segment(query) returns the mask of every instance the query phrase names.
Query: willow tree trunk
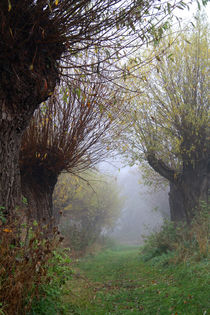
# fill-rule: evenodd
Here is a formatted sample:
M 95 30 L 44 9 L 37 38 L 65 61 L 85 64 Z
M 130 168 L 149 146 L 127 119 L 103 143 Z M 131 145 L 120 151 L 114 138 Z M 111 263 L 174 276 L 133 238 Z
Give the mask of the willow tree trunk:
M 170 212 L 170 217 L 172 221 L 177 222 L 181 221 L 185 221 L 187 220 L 185 210 L 183 196 L 182 192 L 179 186 L 175 184 L 172 182 L 170 182 L 169 202 Z
M 19 170 L 19 155 L 22 135 L 35 111 L 41 102 L 46 100 L 49 96 L 49 91 L 47 88 L 43 93 L 34 85 L 30 86 L 30 87 L 23 89 L 22 93 L 17 94 L 17 103 L 11 103 L 0 98 L 0 208 L 6 216 L 14 215 L 16 206 L 19 204 L 21 196 L 20 171 Z M 55 75 L 49 83 L 50 91 L 54 89 L 58 78 Z M 3 93 L 0 86 L 0 96 Z
M 1 103 L 0 105 L 0 205 L 1 209 L 5 216 L 11 215 L 14 213 L 15 207 L 20 201 L 20 191 L 21 193 L 20 184 L 19 159 L 19 154 L 22 132 L 19 127 L 19 122 L 4 111 Z
M 26 215 L 30 221 L 36 220 L 41 226 L 46 225 L 51 228 L 57 224 L 57 219 L 54 212 L 53 205 L 52 197 L 53 193 L 57 180 L 57 176 L 50 176 L 41 170 L 34 170 L 33 174 L 27 173 L 21 173 L 21 182 L 22 192 L 28 203 Z
M 64 36 L 61 32 L 59 23 L 57 23 L 57 18 L 52 17 L 52 12 L 45 10 L 43 4 L 38 5 L 36 1 L 11 1 L 11 6 L 8 11 L 8 1 L 1 1 L 0 2 L 0 74 L 0 206 L 6 216 L 13 215 L 20 199 L 20 177 L 18 164 L 21 138 L 22 134 L 39 104 L 48 99 L 54 90 L 59 78 L 58 63 L 62 54 L 66 49 L 64 43 Z
M 176 221 L 174 222 L 181 221 L 187 221 L 189 224 L 196 213 L 196 212 L 200 210 L 199 206 L 202 201 L 208 204 L 210 200 L 209 201 L 210 179 L 210 174 L 207 169 L 205 170 L 200 169 L 199 172 L 193 171 L 189 171 L 185 172 L 179 181 L 175 182 L 170 182 L 169 204 L 170 206 L 171 220 Z
M 196 213 L 196 212 L 200 210 L 199 204 L 202 201 L 209 203 L 210 177 L 210 160 L 207 154 L 204 158 L 197 159 L 194 164 L 189 162 L 183 163 L 183 169 L 177 174 L 174 170 L 170 168 L 161 160 L 156 157 L 154 153 L 149 153 L 147 157 L 148 162 L 153 169 L 169 181 L 170 185 L 169 202 L 170 208 L 171 220 L 176 222 L 181 221 L 187 221 L 187 223 L 190 223 Z
M 15 105 L 10 108 L 4 101 L 0 101 L 0 208 L 6 217 L 9 216 L 13 216 L 16 211 L 16 206 L 20 205 L 21 193 L 20 173 L 19 166 L 19 154 L 21 145 L 21 141 L 22 135 L 28 124 L 29 123 L 34 111 L 38 106 L 41 101 L 35 99 L 33 104 L 33 98 L 28 101 L 28 106 L 22 105 L 22 108 L 15 111 Z

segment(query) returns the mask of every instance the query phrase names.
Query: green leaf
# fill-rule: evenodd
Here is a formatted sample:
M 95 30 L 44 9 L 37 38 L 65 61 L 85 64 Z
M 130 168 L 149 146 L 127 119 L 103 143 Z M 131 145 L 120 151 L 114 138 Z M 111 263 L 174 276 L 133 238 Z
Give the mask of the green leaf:
M 168 12 L 170 15 L 171 11 L 171 5 L 168 1 L 167 6 Z
M 11 2 L 12 1 L 8 0 L 8 11 L 10 12 L 12 8 Z
M 172 53 L 168 55 L 167 58 L 170 59 L 173 55 L 173 53 Z
M 33 221 L 33 226 L 38 226 L 38 224 L 36 220 Z
M 197 0 L 198 9 L 201 10 L 201 6 L 199 1 Z
M 23 195 L 22 200 L 23 204 L 27 205 L 28 204 L 27 197 L 26 199 Z
M 102 104 L 99 104 L 99 108 L 101 114 L 102 113 L 104 112 L 104 108 Z
M 189 44 L 192 44 L 189 40 L 185 39 L 184 40 L 185 42 Z
M 76 93 L 78 97 L 79 99 L 81 95 L 81 89 L 79 88 L 76 89 Z

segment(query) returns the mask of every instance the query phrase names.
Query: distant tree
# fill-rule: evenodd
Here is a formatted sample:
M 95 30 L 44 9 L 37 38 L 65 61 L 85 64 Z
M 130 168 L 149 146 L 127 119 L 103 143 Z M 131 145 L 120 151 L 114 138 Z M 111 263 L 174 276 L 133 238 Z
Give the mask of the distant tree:
M 118 104 L 116 98 L 107 84 L 97 82 L 97 78 L 92 77 L 92 81 L 87 84 L 81 83 L 77 88 L 64 84 L 57 88 L 49 100 L 36 110 L 30 124 L 23 135 L 20 153 L 20 161 L 21 183 L 23 195 L 28 199 L 29 217 L 37 220 L 41 222 L 44 218 L 48 223 L 53 217 L 58 218 L 56 213 L 53 214 L 52 196 L 57 179 L 61 172 L 67 171 L 73 174 L 81 172 L 93 166 L 104 157 L 107 153 L 106 139 L 116 132 L 118 115 L 122 108 L 116 108 L 117 113 L 111 115 L 109 111 L 113 108 L 113 103 Z
M 83 180 L 69 174 L 63 174 L 60 176 L 54 192 L 54 204 L 57 211 L 62 211 L 62 213 L 60 228 L 69 244 L 74 249 L 84 251 L 86 247 L 96 241 L 104 230 L 109 230 L 114 227 L 122 209 L 122 199 L 119 195 L 119 190 L 116 183 L 113 178 L 101 174 L 95 171 L 88 171 L 83 174 Z
M 97 55 L 98 48 L 104 49 L 108 48 L 113 51 L 106 59 L 115 60 L 113 49 L 118 53 L 124 47 L 131 49 L 133 40 L 139 37 L 138 46 L 149 38 L 157 36 L 156 28 L 161 29 L 162 18 L 173 11 L 177 4 L 184 6 L 184 1 L 174 1 L 173 5 L 165 3 L 156 5 L 156 0 L 143 1 L 99 0 L 20 0 L 0 0 L 0 35 L 1 39 L 0 46 L 0 204 L 4 209 L 5 216 L 13 212 L 20 196 L 20 183 L 18 162 L 21 136 L 36 108 L 51 95 L 61 75 L 66 75 L 65 64 L 68 59 L 68 67 L 73 68 L 79 66 L 75 60 L 75 56 L 84 50 L 88 49 Z M 99 71 L 100 58 L 90 70 Z
M 197 26 L 186 33 L 181 34 L 164 57 L 157 58 L 150 70 L 146 65 L 144 71 L 138 72 L 138 78 L 132 78 L 130 84 L 134 85 L 138 84 L 141 90 L 139 96 L 133 99 L 130 105 L 132 126 L 128 132 L 128 142 L 126 152 L 130 155 L 134 162 L 144 158 L 150 166 L 170 183 L 170 195 L 169 200 L 172 221 L 184 220 L 191 221 L 201 199 L 209 203 L 210 167 L 210 138 L 209 119 L 208 80 L 208 70 L 209 66 L 208 55 L 209 44 L 207 36 L 209 27 L 205 22 L 198 19 Z M 157 49 L 162 51 L 169 41 L 173 42 L 174 38 L 170 36 Z

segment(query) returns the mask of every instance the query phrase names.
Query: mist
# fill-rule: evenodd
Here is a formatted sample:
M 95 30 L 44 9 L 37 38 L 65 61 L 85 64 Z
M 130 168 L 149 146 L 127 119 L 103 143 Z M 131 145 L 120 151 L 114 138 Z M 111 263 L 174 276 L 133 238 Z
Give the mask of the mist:
M 117 222 L 115 228 L 107 234 L 118 242 L 125 244 L 135 245 L 133 244 L 139 245 L 144 242 L 144 236 L 148 235 L 160 228 L 164 219 L 169 219 L 168 187 L 167 189 L 156 192 L 150 187 L 144 185 L 141 176 L 140 172 L 137 166 L 131 167 L 127 166 L 123 168 L 120 162 L 112 164 L 108 163 L 101 163 L 99 167 L 102 172 L 110 174 L 115 178 L 120 190 L 120 195 L 124 202 L 121 216 Z

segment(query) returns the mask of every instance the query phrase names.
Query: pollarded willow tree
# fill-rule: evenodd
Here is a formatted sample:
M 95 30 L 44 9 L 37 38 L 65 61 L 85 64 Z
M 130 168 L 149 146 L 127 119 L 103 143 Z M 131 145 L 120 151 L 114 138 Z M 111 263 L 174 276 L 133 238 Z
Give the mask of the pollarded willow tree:
M 184 220 L 190 222 L 199 206 L 199 201 L 209 202 L 210 170 L 210 138 L 209 119 L 210 111 L 208 90 L 209 48 L 208 34 L 209 26 L 203 20 L 198 20 L 196 27 L 186 32 L 181 33 L 170 49 L 168 55 L 156 60 L 153 64 L 152 70 L 147 67 L 142 72 L 138 73 L 138 78 L 131 78 L 132 85 L 139 85 L 141 92 L 130 104 L 132 125 L 128 133 L 129 135 L 128 147 L 126 151 L 131 152 L 132 161 L 138 161 L 142 158 L 146 160 L 150 166 L 170 183 L 169 201 L 170 205 L 171 219 L 175 221 Z M 170 35 L 157 49 L 163 50 L 168 41 L 173 42 L 174 38 Z
M 116 108 L 116 113 L 111 115 L 111 111 L 115 102 L 115 108 L 118 102 L 110 87 L 106 84 L 99 84 L 100 79 L 96 77 L 92 76 L 92 80 L 88 84 L 80 83 L 75 89 L 73 85 L 68 86 L 64 83 L 57 88 L 51 98 L 38 109 L 36 111 L 30 123 L 23 136 L 20 153 L 20 165 L 22 189 L 23 195 L 27 198 L 29 206 L 29 217 L 37 220 L 41 222 L 44 218 L 48 222 L 52 219 L 58 219 L 58 213 L 53 213 L 52 196 L 57 179 L 61 172 L 68 172 L 72 174 L 77 174 L 93 166 L 104 157 L 107 153 L 106 139 L 116 132 L 118 115 L 122 108 Z
M 114 49 L 118 52 L 126 46 L 132 49 L 135 38 L 139 38 L 138 45 L 152 36 L 157 37 L 157 32 L 163 20 L 163 16 L 171 13 L 177 4 L 184 6 L 184 1 L 171 1 L 161 4 L 155 0 L 142 1 L 104 0 L 80 0 L 76 1 L 70 0 L 0 0 L 0 35 L 1 39 L 0 46 L 0 206 L 4 208 L 5 215 L 12 214 L 20 196 L 20 184 L 18 160 L 22 133 L 28 124 L 35 110 L 41 102 L 45 101 L 53 91 L 60 76 L 66 72 L 62 70 L 67 57 L 70 68 L 78 66 L 74 61 L 74 56 L 84 50 L 92 49 L 92 53 L 96 53 L 98 46 L 104 48 L 112 48 L 112 58 Z

